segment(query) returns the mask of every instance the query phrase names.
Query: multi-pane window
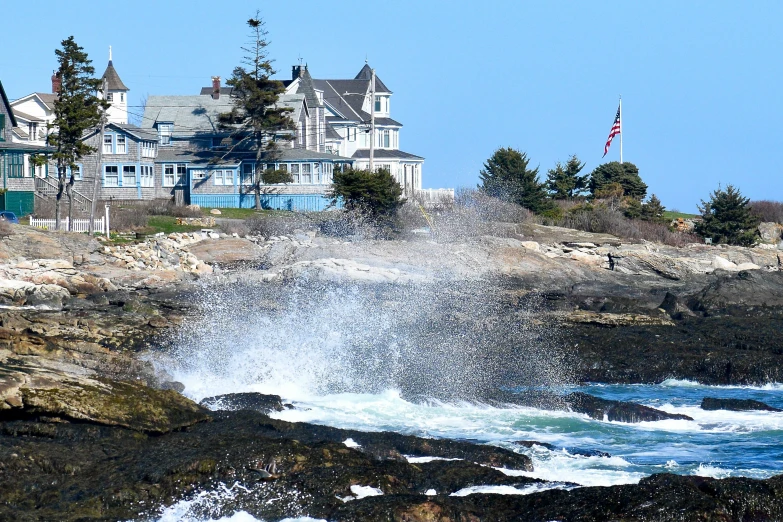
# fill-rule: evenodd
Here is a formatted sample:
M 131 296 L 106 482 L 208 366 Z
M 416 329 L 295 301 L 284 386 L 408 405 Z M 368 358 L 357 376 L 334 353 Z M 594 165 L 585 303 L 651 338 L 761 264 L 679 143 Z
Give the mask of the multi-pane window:
M 113 134 L 105 134 L 103 138 L 103 154 L 114 154 L 113 145 Z
M 29 135 L 28 137 L 29 141 L 35 141 L 37 138 L 37 125 L 39 125 L 35 122 L 30 122 L 28 125 L 28 129 Z
M 291 172 L 293 181 L 291 182 L 295 183 L 299 183 L 301 182 L 300 171 L 300 165 L 298 164 L 292 164 L 291 167 Z
M 122 186 L 127 187 L 136 187 L 136 169 L 135 165 L 124 165 L 123 168 L 123 173 Z
M 234 185 L 233 174 L 233 170 L 213 170 L 214 184 L 217 185 Z
M 193 180 L 203 180 L 207 175 L 207 171 L 204 169 L 195 169 L 191 171 L 191 172 Z
M 390 130 L 387 129 L 383 131 L 383 142 L 382 147 L 389 148 L 390 146 Z
M 175 185 L 175 165 L 171 164 L 165 164 L 163 167 L 163 187 L 171 187 Z
M 254 172 L 255 164 L 251 163 L 245 163 L 242 165 L 241 184 L 244 185 L 252 185 L 254 178 Z
M 333 175 L 333 169 L 334 165 L 331 163 L 323 163 L 323 183 L 328 184 L 332 183 Z
M 119 175 L 118 166 L 104 166 L 104 187 L 119 187 Z
M 154 187 L 154 181 L 153 166 L 146 165 L 142 165 L 140 175 L 140 185 L 143 187 Z
M 356 141 L 356 128 L 348 128 L 346 129 L 347 133 L 347 139 L 352 142 Z
M 377 96 L 375 98 L 375 112 L 381 112 L 382 110 L 381 105 L 382 107 L 381 98 L 382 97 Z
M 168 123 L 159 123 L 158 126 L 158 131 L 159 135 L 160 145 L 171 145 L 172 124 Z
M 74 179 L 75 180 L 83 180 L 83 176 L 82 169 L 81 165 L 76 165 L 72 167 L 71 166 L 70 171 L 71 175 Z
M 17 152 L 7 152 L 6 154 L 8 171 L 7 176 L 10 178 L 22 178 L 24 175 L 24 157 L 23 153 Z
M 155 158 L 155 142 L 151 141 L 142 141 L 141 144 L 142 153 L 142 157 L 149 158 Z
M 116 154 L 124 154 L 127 152 L 126 135 L 119 134 L 115 137 L 117 138 L 116 145 Z
M 303 184 L 308 184 L 312 183 L 312 171 L 310 163 L 303 163 L 301 166 L 301 179 Z
M 108 102 L 113 102 L 113 93 L 107 93 L 107 97 L 106 98 Z
M 187 175 L 187 170 L 186 165 L 182 164 L 178 164 L 177 167 L 177 184 L 179 185 L 183 185 L 186 183 Z

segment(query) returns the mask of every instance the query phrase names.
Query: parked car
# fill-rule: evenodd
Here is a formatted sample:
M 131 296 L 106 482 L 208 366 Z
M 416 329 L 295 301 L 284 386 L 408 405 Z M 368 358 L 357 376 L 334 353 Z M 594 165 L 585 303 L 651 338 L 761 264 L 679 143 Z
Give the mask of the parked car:
M 0 220 L 6 221 L 6 222 L 14 224 L 18 224 L 19 223 L 19 219 L 17 217 L 13 212 L 9 211 L 0 211 Z

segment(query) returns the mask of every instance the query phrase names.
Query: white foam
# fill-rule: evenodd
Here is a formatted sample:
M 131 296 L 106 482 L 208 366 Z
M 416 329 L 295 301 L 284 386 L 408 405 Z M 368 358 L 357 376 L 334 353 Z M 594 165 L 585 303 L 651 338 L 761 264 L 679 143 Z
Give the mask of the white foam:
M 406 460 L 410 463 L 416 464 L 421 463 L 427 463 L 435 461 L 457 461 L 463 459 L 455 458 L 449 458 L 426 456 L 413 456 L 405 455 Z
M 369 486 L 352 485 L 350 488 L 356 499 L 360 499 L 373 496 L 378 496 L 383 495 L 383 490 Z
M 449 495 L 459 497 L 474 494 L 489 494 L 512 495 L 526 495 L 552 489 L 570 489 L 566 486 L 561 484 L 554 484 L 541 483 L 537 484 L 533 484 L 520 488 L 507 485 L 474 486 L 461 489 Z
M 721 479 L 722 478 L 726 478 L 732 475 L 732 471 L 728 470 L 709 464 L 704 464 L 702 463 L 690 474 L 698 476 L 709 477 Z
M 736 389 L 759 390 L 763 390 L 767 391 L 776 390 L 776 391 L 783 390 L 783 383 L 769 383 L 762 385 L 708 385 L 689 380 L 679 379 L 666 379 L 660 383 L 660 386 L 671 387 L 683 387 L 694 388 L 696 387 L 712 389 Z
M 437 495 L 437 493 L 435 489 L 428 489 L 425 493 L 426 496 L 433 496 Z
M 347 438 L 343 443 L 346 447 L 351 448 L 359 448 L 362 446 L 361 445 L 357 443 L 351 438 Z

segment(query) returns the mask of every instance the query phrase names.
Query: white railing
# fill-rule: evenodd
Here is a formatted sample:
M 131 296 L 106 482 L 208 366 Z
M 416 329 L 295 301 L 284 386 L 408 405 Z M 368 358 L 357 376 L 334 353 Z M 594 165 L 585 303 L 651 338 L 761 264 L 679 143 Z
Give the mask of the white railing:
M 455 196 L 455 190 L 452 188 L 445 188 L 441 189 L 421 189 L 415 190 L 415 196 L 419 201 L 427 203 L 453 203 Z
M 30 217 L 30 226 L 37 228 L 48 230 L 55 230 L 55 219 L 41 219 Z M 74 218 L 70 232 L 89 232 L 89 219 L 75 219 Z M 104 217 L 94 220 L 94 232 L 105 233 Z M 66 217 L 61 220 L 61 230 L 65 231 L 69 231 L 69 219 Z

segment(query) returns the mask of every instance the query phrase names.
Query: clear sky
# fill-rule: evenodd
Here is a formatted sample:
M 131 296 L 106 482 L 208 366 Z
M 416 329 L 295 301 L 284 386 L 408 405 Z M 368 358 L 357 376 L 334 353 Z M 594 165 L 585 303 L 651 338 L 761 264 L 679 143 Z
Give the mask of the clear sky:
M 269 30 L 270 52 L 281 79 L 289 77 L 291 68 L 301 56 L 314 78 L 353 78 L 367 59 L 392 92 L 391 116 L 403 123 L 400 149 L 425 157 L 424 187 L 475 186 L 483 163 L 497 147 L 510 146 L 525 151 L 542 173 L 575 152 L 591 169 L 602 162 L 603 147 L 617 109 L 618 95 L 623 95 L 624 160 L 637 164 L 643 179 L 668 207 L 690 212 L 720 184 L 734 183 L 749 198 L 783 200 L 782 134 L 783 101 L 783 3 L 778 0 L 743 2 L 715 0 L 624 2 L 394 0 L 389 2 L 241 1 L 30 1 L 3 1 L 2 11 L 6 29 L 0 36 L 0 79 L 12 100 L 35 91 L 50 91 L 50 75 L 56 67 L 54 49 L 71 34 L 93 59 L 98 76 L 105 68 L 109 44 L 113 46 L 114 64 L 136 105 L 145 94 L 196 94 L 215 74 L 226 78 L 241 58 L 241 46 L 247 39 L 246 20 L 259 8 Z M 618 160 L 618 137 L 605 160 Z

